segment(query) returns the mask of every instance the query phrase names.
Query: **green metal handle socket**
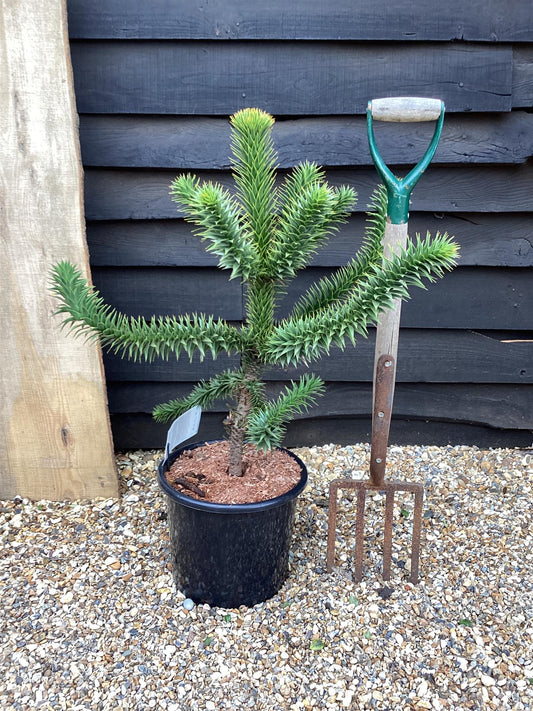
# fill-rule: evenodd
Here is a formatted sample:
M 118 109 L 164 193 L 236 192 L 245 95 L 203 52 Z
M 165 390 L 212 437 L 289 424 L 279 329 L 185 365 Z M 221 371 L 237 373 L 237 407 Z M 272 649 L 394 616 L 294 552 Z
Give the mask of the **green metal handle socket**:
M 367 124 L 369 144 L 371 155 L 377 170 L 382 178 L 386 187 L 388 196 L 388 216 L 391 224 L 405 224 L 408 220 L 410 196 L 414 187 L 433 158 L 441 135 L 445 111 L 444 103 L 438 99 L 430 99 L 415 97 L 390 97 L 392 98 L 374 99 L 368 103 L 367 112 Z M 394 175 L 384 162 L 377 148 L 373 128 L 373 120 L 378 120 L 392 122 L 415 122 L 436 120 L 436 125 L 432 139 L 423 157 L 404 178 L 399 178 Z

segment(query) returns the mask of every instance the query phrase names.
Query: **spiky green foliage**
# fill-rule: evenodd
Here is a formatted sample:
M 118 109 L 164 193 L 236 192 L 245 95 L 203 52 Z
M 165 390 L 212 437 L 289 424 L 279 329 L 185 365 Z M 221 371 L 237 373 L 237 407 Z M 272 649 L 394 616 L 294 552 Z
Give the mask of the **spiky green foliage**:
M 171 422 L 192 407 L 199 406 L 203 409 L 207 409 L 217 400 L 229 397 L 235 397 L 242 385 L 246 375 L 242 369 L 234 371 L 225 371 L 207 381 L 203 380 L 198 383 L 187 397 L 178 399 L 156 406 L 153 412 L 154 419 L 159 422 Z M 255 408 L 262 406 L 264 402 L 264 383 L 254 379 L 248 379 L 247 386 L 253 398 L 253 404 Z
M 233 166 L 234 178 L 237 188 L 237 194 L 243 209 L 243 218 L 251 240 L 258 252 L 263 266 L 267 263 L 275 220 L 276 195 L 273 189 L 275 180 L 276 166 L 276 158 L 271 135 L 274 118 L 259 109 L 247 109 L 236 113 L 229 119 L 233 127 L 232 138 Z
M 232 116 L 232 165 L 236 188 L 234 194 L 218 185 L 189 175 L 179 176 L 171 185 L 171 195 L 222 268 L 244 283 L 245 319 L 240 328 L 201 314 L 144 319 L 127 317 L 106 304 L 75 267 L 63 261 L 53 269 L 53 289 L 59 300 L 58 314 L 64 314 L 64 324 L 90 338 L 99 337 L 103 345 L 123 356 L 148 361 L 182 354 L 218 357 L 221 352 L 241 354 L 241 367 L 197 384 L 188 396 L 157 406 L 153 416 L 159 421 L 170 421 L 196 404 L 208 409 L 217 399 L 230 399 L 228 420 L 231 447 L 242 453 L 242 443 L 247 440 L 264 449 L 280 444 L 288 420 L 312 405 L 325 388 L 321 379 L 309 374 L 289 386 L 274 400 L 267 400 L 261 376 L 266 366 L 306 364 L 328 353 L 333 344 L 342 348 L 377 322 L 380 312 L 389 307 L 396 298 L 407 299 L 411 286 L 423 286 L 454 266 L 458 247 L 445 235 L 415 239 L 402 253 L 383 260 L 382 238 L 386 222 L 386 192 L 382 187 L 373 193 L 361 251 L 347 264 L 314 285 L 298 301 L 287 319 L 276 320 L 277 303 L 298 271 L 306 266 L 332 233 L 348 216 L 357 198 L 350 187 L 329 187 L 323 170 L 310 162 L 298 166 L 276 187 L 276 156 L 272 140 L 273 117 L 257 109 L 245 109 Z M 240 457 L 235 457 L 233 471 L 230 454 L 230 470 L 238 474 Z
M 332 276 L 323 278 L 309 288 L 308 292 L 302 296 L 293 309 L 292 316 L 296 317 L 311 316 L 333 306 L 337 303 L 341 303 L 344 298 L 373 271 L 375 266 L 381 263 L 383 256 L 382 238 L 384 233 L 386 223 L 387 193 L 384 186 L 378 186 L 372 194 L 370 203 L 368 207 L 364 239 L 358 254 L 346 265 L 338 269 Z
M 278 220 L 276 241 L 272 247 L 270 260 L 272 273 L 281 281 L 291 279 L 308 263 L 318 249 L 345 219 L 354 202 L 354 191 L 344 186 L 338 189 L 328 187 L 322 171 L 315 165 L 306 163 L 295 170 L 292 176 L 287 179 L 281 195 L 281 212 Z
M 123 357 L 150 362 L 157 358 L 167 359 L 173 355 L 177 357 L 184 351 L 191 359 L 197 352 L 202 360 L 209 351 L 214 359 L 222 351 L 230 353 L 240 352 L 243 346 L 243 339 L 240 331 L 223 321 L 197 314 L 174 317 L 160 317 L 147 321 L 143 318 L 127 317 L 104 303 L 102 297 L 85 280 L 78 269 L 68 262 L 61 262 L 54 266 L 52 272 L 52 290 L 56 295 L 60 305 L 55 313 L 68 315 L 63 319 L 63 324 L 70 327 L 75 334 L 85 334 L 89 339 L 98 338 L 103 346 Z
M 301 413 L 307 410 L 316 402 L 316 398 L 324 392 L 324 382 L 316 375 L 304 375 L 299 381 L 288 386 L 275 401 L 267 403 L 262 409 L 253 411 L 248 420 L 248 437 L 258 448 L 267 449 L 272 448 L 272 443 L 281 443 L 286 429 L 286 423 L 292 419 L 297 413 Z
M 253 244 L 247 238 L 239 213 L 239 206 L 228 192 L 219 186 L 209 182 L 201 184 L 197 179 L 188 174 L 177 178 L 171 185 L 171 195 L 180 208 L 185 211 L 187 221 L 200 226 L 197 231 L 208 244 L 206 250 L 219 257 L 220 267 L 231 270 L 230 279 L 237 277 L 246 280 L 258 265 L 257 254 Z
M 316 360 L 329 351 L 332 345 L 343 347 L 348 340 L 355 344 L 356 333 L 367 337 L 368 327 L 377 323 L 380 312 L 391 307 L 394 299 L 409 299 L 409 286 L 425 287 L 422 279 L 433 281 L 454 265 L 457 255 L 457 246 L 445 235 L 438 234 L 433 239 L 428 235 L 424 241 L 417 236 L 416 241 L 409 243 L 406 249 L 379 265 L 373 265 L 364 278 L 352 290 L 342 303 L 335 302 L 308 316 L 294 315 L 281 322 L 273 329 L 267 345 L 267 359 L 281 365 L 296 364 L 302 360 L 306 362 Z

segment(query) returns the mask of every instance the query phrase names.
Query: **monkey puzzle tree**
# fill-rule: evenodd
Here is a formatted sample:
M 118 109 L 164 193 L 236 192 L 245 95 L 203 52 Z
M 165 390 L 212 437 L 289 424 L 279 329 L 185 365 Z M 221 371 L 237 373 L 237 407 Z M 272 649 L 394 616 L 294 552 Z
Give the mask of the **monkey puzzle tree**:
M 202 359 L 209 352 L 214 359 L 221 353 L 240 354 L 240 366 L 198 383 L 187 397 L 156 406 L 153 414 L 156 421 L 169 422 L 194 406 L 208 407 L 218 398 L 229 398 L 232 402 L 226 421 L 230 446 L 229 473 L 242 475 L 242 454 L 245 441 L 265 450 L 280 445 L 288 420 L 308 408 L 325 389 L 320 377 L 308 373 L 289 385 L 273 401 L 266 398 L 262 374 L 267 367 L 312 363 L 329 352 L 331 347 L 354 343 L 357 335 L 366 336 L 368 327 L 377 323 L 380 312 L 390 307 L 395 298 L 406 299 L 411 286 L 424 287 L 422 279 L 433 280 L 454 266 L 458 247 L 447 235 L 416 237 L 400 254 L 384 259 L 381 239 L 386 223 L 386 193 L 381 187 L 374 192 L 362 247 L 354 259 L 331 275 L 318 281 L 298 300 L 288 316 L 276 319 L 276 308 L 290 281 L 304 268 L 329 237 L 348 216 L 357 198 L 351 187 L 333 187 L 327 184 L 323 170 L 312 162 L 299 165 L 277 187 L 276 182 L 276 156 L 271 135 L 274 118 L 259 109 L 245 109 L 231 116 L 234 194 L 219 185 L 188 175 L 179 176 L 171 185 L 171 195 L 210 252 L 217 256 L 220 267 L 230 271 L 229 279 L 239 279 L 245 287 L 245 315 L 242 325 L 236 326 L 203 314 L 155 317 L 150 320 L 125 316 L 106 304 L 98 293 L 84 280 L 78 268 L 66 261 L 54 266 L 52 288 L 60 302 L 58 313 L 65 314 L 64 322 L 75 331 L 99 338 L 103 345 L 124 357 L 147 360 L 199 353 Z

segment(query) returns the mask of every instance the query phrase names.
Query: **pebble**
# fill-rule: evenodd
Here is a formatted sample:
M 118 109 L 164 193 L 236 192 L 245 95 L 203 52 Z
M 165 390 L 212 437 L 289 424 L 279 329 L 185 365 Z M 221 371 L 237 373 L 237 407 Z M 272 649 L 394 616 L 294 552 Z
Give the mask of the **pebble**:
M 389 447 L 388 470 L 397 478 L 425 483 L 420 584 L 408 582 L 412 500 L 400 493 L 394 513 L 392 578 L 386 582 L 381 579 L 381 544 L 383 528 L 383 496 L 368 496 L 365 518 L 366 541 L 364 579 L 359 585 L 352 580 L 356 500 L 348 490 L 339 494 L 335 568 L 330 575 L 325 570 L 329 481 L 341 476 L 367 477 L 369 445 L 329 445 L 294 450 L 309 466 L 309 485 L 298 501 L 289 577 L 277 596 L 250 609 L 223 610 L 195 604 L 174 588 L 171 572 L 166 504 L 154 476 L 161 452 L 136 451 L 118 454 L 122 499 L 102 499 L 89 502 L 33 502 L 21 498 L 0 502 L 0 608 L 0 708 L 10 711 L 71 709 L 75 711 L 163 709 L 167 711 L 256 708 L 266 711 L 401 709 L 531 711 L 533 707 L 533 512 L 533 459 L 529 451 L 514 449 L 479 450 L 475 447 Z
M 495 685 L 496 682 L 494 678 L 485 674 L 481 674 L 481 681 L 483 685 L 488 687 L 491 686 Z

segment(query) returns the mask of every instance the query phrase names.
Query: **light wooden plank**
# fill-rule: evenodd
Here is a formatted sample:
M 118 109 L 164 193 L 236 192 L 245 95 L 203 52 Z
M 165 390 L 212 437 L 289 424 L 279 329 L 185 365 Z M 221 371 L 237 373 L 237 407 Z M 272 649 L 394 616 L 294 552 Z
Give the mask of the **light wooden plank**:
M 19 495 L 34 499 L 70 499 L 117 496 L 118 490 L 101 361 L 99 350 L 60 331 L 58 320 L 53 319 L 54 301 L 48 290 L 48 275 L 51 264 L 66 257 L 81 265 L 88 274 L 88 262 L 84 234 L 80 157 L 76 131 L 75 108 L 66 34 L 65 9 L 62 0 L 26 0 L 2 0 L 0 7 L 0 93 L 4 107 L 0 115 L 0 193 L 1 197 L 0 224 L 1 241 L 0 323 L 3 336 L 0 342 L 1 377 L 0 414 L 0 497 L 9 498 Z
M 531 41 L 533 37 L 533 12 L 529 0 L 508 0 L 503 12 L 501 0 L 449 0 L 445 3 L 434 0 L 414 3 L 410 0 L 375 0 L 371 4 L 364 0 L 337 0 L 333 3 L 326 3 L 322 0 L 271 0 L 267 3 L 246 3 L 241 0 L 211 0 L 205 3 L 164 0 L 104 0 L 68 0 L 70 35 L 77 38 L 172 39 L 296 39 L 395 40 L 410 41 L 431 40 L 508 41 Z
M 457 44 L 396 44 L 301 42 L 233 42 L 229 43 L 201 42 L 114 41 L 102 42 L 74 42 L 72 48 L 77 104 L 80 113 L 108 113 L 229 115 L 242 108 L 256 106 L 278 116 L 365 113 L 369 97 L 414 95 L 442 98 L 449 111 L 511 111 L 512 49 L 503 45 Z

